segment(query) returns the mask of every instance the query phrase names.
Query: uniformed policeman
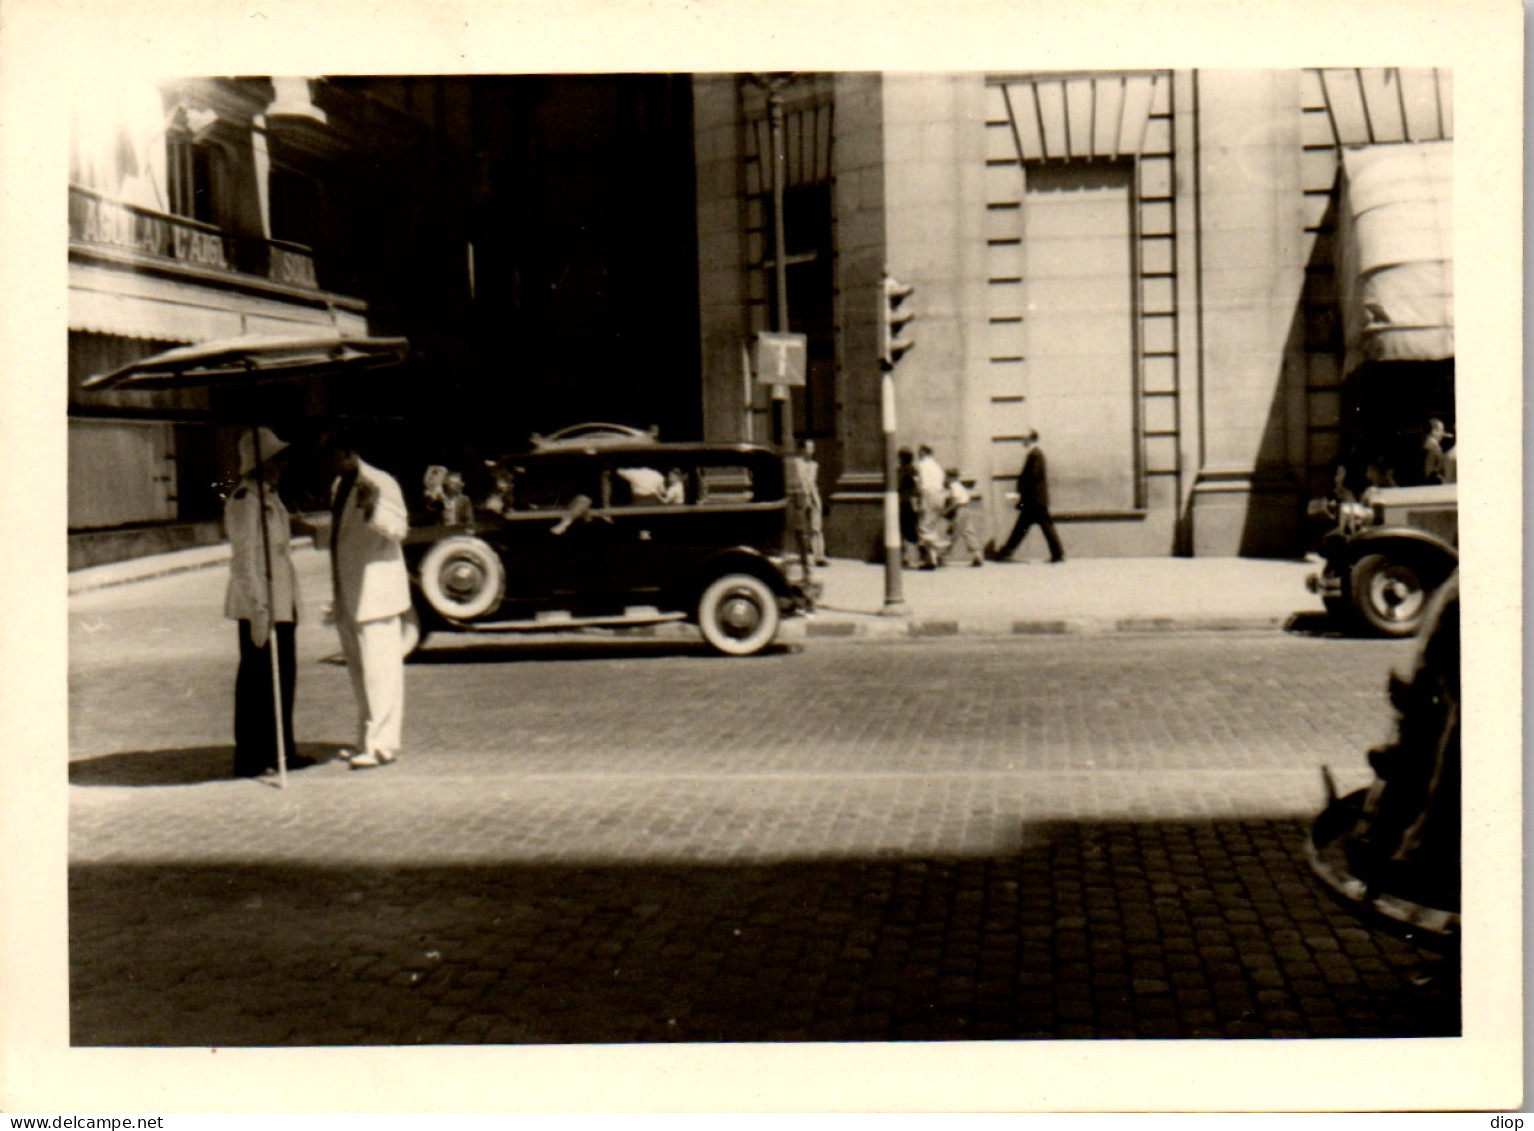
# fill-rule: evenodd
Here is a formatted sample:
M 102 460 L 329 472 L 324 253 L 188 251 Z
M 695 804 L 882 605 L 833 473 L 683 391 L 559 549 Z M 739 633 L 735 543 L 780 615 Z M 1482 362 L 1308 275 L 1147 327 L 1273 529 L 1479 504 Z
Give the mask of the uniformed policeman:
M 277 492 L 289 445 L 266 428 L 243 432 L 238 443 L 240 482 L 226 502 L 223 520 L 232 551 L 224 615 L 239 622 L 240 663 L 236 682 L 234 720 L 235 744 L 234 775 L 252 777 L 278 772 L 276 718 L 280 715 L 287 765 L 297 766 L 293 734 L 293 705 L 296 681 L 294 633 L 299 610 L 296 574 L 291 555 L 290 515 Z M 271 648 L 276 644 L 279 700 L 274 694 Z M 256 441 L 259 436 L 260 459 L 256 459 Z

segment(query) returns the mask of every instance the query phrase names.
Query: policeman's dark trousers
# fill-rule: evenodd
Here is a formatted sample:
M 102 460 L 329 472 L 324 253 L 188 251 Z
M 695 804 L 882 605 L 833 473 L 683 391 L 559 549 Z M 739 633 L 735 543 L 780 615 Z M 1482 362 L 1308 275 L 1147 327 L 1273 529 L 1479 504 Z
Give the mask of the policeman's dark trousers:
M 1031 506 L 1019 509 L 1018 518 L 1006 542 L 997 552 L 998 557 L 1005 558 L 1014 553 L 1021 545 L 1030 529 L 1036 524 L 1040 527 L 1047 544 L 1052 561 L 1063 561 L 1065 553 L 1047 507 Z
M 275 712 L 272 682 L 271 639 L 275 640 L 278 655 L 281 725 L 287 760 L 294 760 L 296 752 L 293 734 L 293 709 L 296 681 L 295 654 L 295 625 L 290 622 L 278 622 L 266 646 L 258 648 L 250 640 L 250 621 L 238 621 L 240 658 L 235 690 L 234 730 L 235 734 L 234 774 L 238 777 L 251 777 L 277 768 Z

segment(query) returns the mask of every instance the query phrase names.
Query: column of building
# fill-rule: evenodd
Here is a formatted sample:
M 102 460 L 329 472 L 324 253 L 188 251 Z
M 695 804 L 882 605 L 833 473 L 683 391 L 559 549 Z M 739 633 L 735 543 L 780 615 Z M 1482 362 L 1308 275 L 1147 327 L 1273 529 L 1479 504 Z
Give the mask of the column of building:
M 1305 272 L 1300 171 L 1301 138 L 1299 71 L 1197 71 L 1197 205 L 1200 338 L 1199 379 L 1200 451 L 1191 509 L 1191 550 L 1197 557 L 1289 552 L 1293 548 L 1303 486 L 1296 471 L 1305 462 L 1303 292 Z

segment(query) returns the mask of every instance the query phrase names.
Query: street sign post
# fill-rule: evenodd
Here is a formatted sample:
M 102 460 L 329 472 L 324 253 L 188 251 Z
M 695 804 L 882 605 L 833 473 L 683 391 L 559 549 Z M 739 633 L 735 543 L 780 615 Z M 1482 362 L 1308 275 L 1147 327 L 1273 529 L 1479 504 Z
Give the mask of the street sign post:
M 807 336 L 802 333 L 780 332 L 760 332 L 755 337 L 753 344 L 753 361 L 757 381 L 762 384 L 777 386 L 804 386 L 806 382 L 807 362 Z

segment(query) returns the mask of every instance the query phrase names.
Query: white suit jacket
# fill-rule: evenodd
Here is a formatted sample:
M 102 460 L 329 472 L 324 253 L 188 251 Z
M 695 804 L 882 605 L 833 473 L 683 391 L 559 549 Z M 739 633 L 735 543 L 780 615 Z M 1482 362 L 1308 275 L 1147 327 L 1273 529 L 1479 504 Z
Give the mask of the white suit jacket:
M 363 622 L 401 614 L 410 607 L 409 583 L 401 545 L 408 528 L 408 515 L 399 484 L 390 474 L 359 460 L 357 479 L 342 515 L 332 531 L 331 548 L 338 614 L 344 611 L 352 620 Z M 371 516 L 367 515 L 358 496 L 362 483 L 372 484 L 377 496 Z M 338 478 L 331 488 L 332 510 L 340 483 Z

